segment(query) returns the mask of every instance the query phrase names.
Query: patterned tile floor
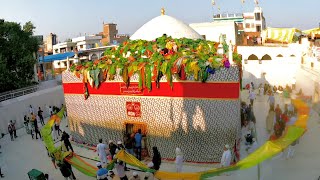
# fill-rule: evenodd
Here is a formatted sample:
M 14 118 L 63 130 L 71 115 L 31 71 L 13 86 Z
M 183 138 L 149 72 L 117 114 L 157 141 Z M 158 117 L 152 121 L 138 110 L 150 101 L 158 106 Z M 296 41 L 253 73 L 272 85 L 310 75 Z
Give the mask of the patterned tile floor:
M 314 112 L 312 111 L 308 126 L 309 129 L 301 139 L 299 144 L 296 147 L 296 151 L 293 159 L 287 160 L 285 158 L 285 153 L 265 162 L 260 165 L 260 179 L 267 180 L 300 180 L 304 179 L 313 180 L 317 179 L 320 175 L 318 168 L 320 164 L 320 155 L 318 155 L 320 146 L 318 142 L 318 137 L 320 137 L 320 125 L 319 116 Z M 2 179 L 13 180 L 21 180 L 28 179 L 27 172 L 33 168 L 38 169 L 52 176 L 56 180 L 63 179 L 59 170 L 55 170 L 46 152 L 41 140 L 32 140 L 30 135 L 26 134 L 24 129 L 20 129 L 18 132 L 18 137 L 15 141 L 11 142 L 8 135 L 1 139 L 0 140 L 0 145 L 2 146 L 1 163 L 2 171 L 6 177 Z M 265 129 L 265 118 L 268 110 L 267 97 L 258 96 L 254 104 L 254 110 L 257 121 L 256 128 L 257 128 L 259 144 L 263 144 L 267 140 L 268 136 Z M 233 172 L 230 176 L 222 176 L 210 178 L 216 180 L 258 180 L 258 167 L 253 167 L 253 168 L 245 170 Z M 188 172 L 203 171 L 213 167 L 216 165 L 198 165 L 188 164 L 184 166 L 183 171 Z M 74 146 L 75 151 L 79 154 L 88 157 L 95 158 L 97 154 L 92 151 Z M 160 170 L 173 171 L 174 167 L 174 163 L 163 163 Z M 92 179 L 75 170 L 74 171 L 78 180 Z M 283 106 L 284 100 L 277 95 L 275 100 Z M 243 99 L 248 101 L 247 99 L 248 93 L 243 91 L 242 95 Z M 241 153 L 242 157 L 246 157 L 246 153 L 242 148 Z M 86 160 L 90 163 L 95 164 L 94 161 Z M 132 172 L 128 172 L 128 176 L 131 176 Z M 65 127 L 65 123 L 61 125 Z

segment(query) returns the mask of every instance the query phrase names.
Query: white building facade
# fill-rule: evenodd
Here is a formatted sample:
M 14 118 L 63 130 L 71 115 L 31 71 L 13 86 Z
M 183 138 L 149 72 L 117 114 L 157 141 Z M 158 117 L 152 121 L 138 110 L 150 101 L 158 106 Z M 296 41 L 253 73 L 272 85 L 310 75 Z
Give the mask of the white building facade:
M 201 35 L 207 40 L 218 42 L 219 42 L 220 35 L 223 35 L 226 39 L 227 42 L 232 42 L 232 44 L 237 44 L 237 33 L 238 29 L 236 23 L 233 21 L 213 21 L 215 22 L 195 23 L 188 25 Z
M 83 36 L 75 38 L 72 39 L 72 42 L 75 43 L 78 51 L 84 50 L 92 48 L 96 48 L 94 47 L 101 45 L 101 42 L 102 36 L 91 35 L 89 36 Z

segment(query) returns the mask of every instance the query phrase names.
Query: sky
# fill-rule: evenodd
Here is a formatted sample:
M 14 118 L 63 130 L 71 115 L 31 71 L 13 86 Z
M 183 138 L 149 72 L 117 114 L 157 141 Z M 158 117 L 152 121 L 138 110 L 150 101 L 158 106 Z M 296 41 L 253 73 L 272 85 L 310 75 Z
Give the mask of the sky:
M 254 8 L 254 0 L 246 0 L 243 5 L 240 0 L 215 0 L 216 5 L 212 7 L 211 0 L 111 0 L 47 0 L 2 0 L 0 7 L 0 19 L 17 22 L 23 24 L 30 20 L 36 27 L 35 34 L 47 36 L 51 32 L 58 35 L 58 41 L 62 42 L 66 39 L 75 37 L 86 34 L 95 34 L 101 32 L 103 22 L 108 23 L 114 23 L 118 24 L 117 28 L 121 34 L 132 34 L 145 23 L 155 17 L 160 15 L 160 10 L 163 6 L 166 10 L 166 14 L 174 17 L 186 23 L 211 22 L 213 13 L 225 13 L 252 12 Z M 259 6 L 263 8 L 264 14 L 268 27 L 295 27 L 303 30 L 318 27 L 320 22 L 320 14 L 318 9 L 320 6 L 320 0 L 305 0 L 301 1 L 295 0 L 259 0 Z

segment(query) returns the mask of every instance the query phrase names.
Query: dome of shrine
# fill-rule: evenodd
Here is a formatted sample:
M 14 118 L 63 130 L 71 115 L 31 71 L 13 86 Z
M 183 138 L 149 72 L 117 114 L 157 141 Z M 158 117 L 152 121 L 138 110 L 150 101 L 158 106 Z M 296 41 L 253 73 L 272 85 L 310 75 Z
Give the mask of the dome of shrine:
M 189 26 L 181 21 L 177 19 L 167 15 L 164 15 L 164 9 L 162 9 L 162 15 L 159 16 L 154 18 L 145 24 L 134 33 L 130 38 L 132 40 L 138 40 L 138 39 L 151 41 L 166 34 L 167 36 L 171 36 L 173 38 L 180 38 L 199 39 L 203 39 L 202 36 Z

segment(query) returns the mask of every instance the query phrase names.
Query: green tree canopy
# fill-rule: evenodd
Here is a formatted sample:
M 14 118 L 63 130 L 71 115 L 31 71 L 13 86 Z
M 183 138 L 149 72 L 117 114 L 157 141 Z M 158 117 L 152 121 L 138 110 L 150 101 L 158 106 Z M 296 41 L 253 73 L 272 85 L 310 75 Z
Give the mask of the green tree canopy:
M 34 75 L 34 65 L 36 61 L 34 54 L 38 51 L 38 42 L 36 38 L 32 36 L 35 28 L 31 22 L 27 22 L 22 28 L 20 24 L 13 22 L 8 22 L 0 19 L 0 92 L 3 92 L 20 88 L 25 87 L 31 85 Z

